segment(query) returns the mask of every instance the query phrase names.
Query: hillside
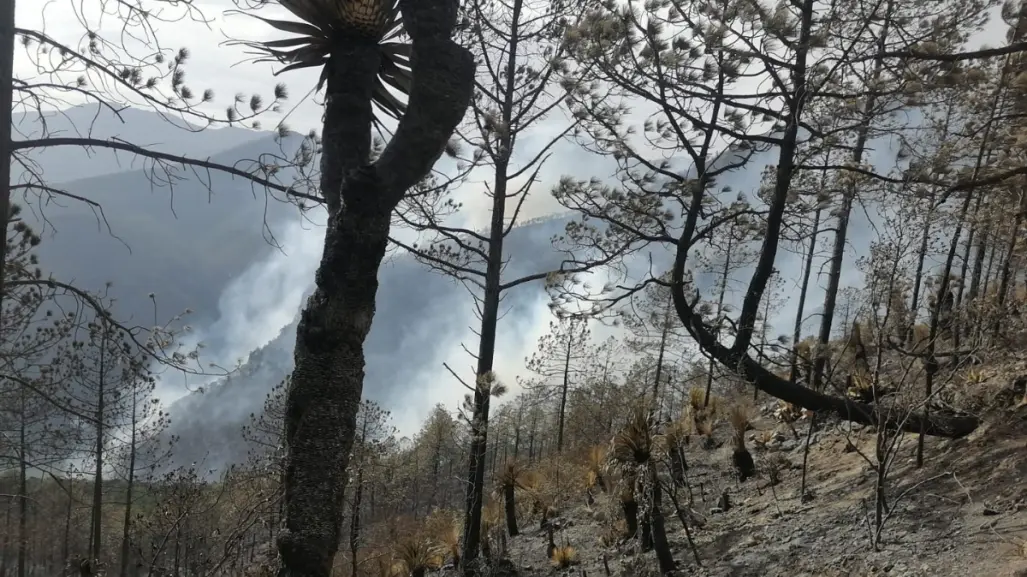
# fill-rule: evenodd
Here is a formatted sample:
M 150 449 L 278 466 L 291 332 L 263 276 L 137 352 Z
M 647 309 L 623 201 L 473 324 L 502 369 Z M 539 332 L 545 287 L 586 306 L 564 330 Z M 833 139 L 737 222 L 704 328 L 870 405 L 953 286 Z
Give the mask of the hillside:
M 281 234 L 285 222 L 296 217 L 295 207 L 266 198 L 263 191 L 238 178 L 179 169 L 170 185 L 151 172 L 149 163 L 122 152 L 76 147 L 61 147 L 27 151 L 23 160 L 50 185 L 99 204 L 100 209 L 64 197 L 41 202 L 31 191 L 15 201 L 27 205 L 26 219 L 44 238 L 37 252 L 45 270 L 86 290 L 101 290 L 110 281 L 110 295 L 118 299 L 116 316 L 151 325 L 155 315 L 164 322 L 188 308 L 195 311 L 188 321 L 199 326 L 217 319 L 219 297 L 227 282 L 274 249 L 268 244 L 268 226 L 272 234 Z M 202 158 L 229 165 L 295 145 L 291 138 L 277 144 L 272 133 L 232 128 L 190 132 L 151 112 L 127 108 L 120 117 L 94 106 L 80 106 L 44 117 L 48 136 L 87 136 L 99 139 L 116 138 L 162 151 Z M 15 139 L 30 139 L 41 135 L 40 119 L 21 114 L 15 118 Z M 13 182 L 23 181 L 22 163 L 14 164 Z M 156 294 L 157 312 L 147 294 Z
M 470 296 L 462 285 L 449 278 L 431 271 L 407 255 L 396 254 L 380 270 L 377 312 L 366 346 L 367 361 L 364 395 L 397 413 L 408 407 L 420 417 L 421 409 L 439 400 L 432 396 L 437 387 L 459 387 L 454 381 L 441 383 L 429 382 L 426 374 L 439 374 L 443 358 L 472 339 L 473 308 Z M 220 469 L 243 460 L 248 452 L 240 431 L 253 414 L 260 414 L 266 394 L 291 372 L 297 320 L 283 328 L 276 338 L 250 355 L 238 372 L 176 402 L 168 408 L 173 422 L 168 433 L 179 437 L 174 454 L 175 464 L 203 462 L 205 467 Z M 560 256 L 550 246 L 551 237 L 562 232 L 566 222 L 563 218 L 538 221 L 515 229 L 507 239 L 509 278 L 558 267 Z M 506 334 L 501 344 L 519 348 L 525 344 L 517 325 L 534 322 L 532 316 L 540 300 L 546 298 L 539 284 L 530 283 L 511 290 L 504 302 L 505 318 L 500 322 Z
M 1027 473 L 1027 410 L 994 413 L 987 424 L 969 438 L 953 441 L 930 438 L 925 449 L 931 456 L 923 470 L 912 466 L 916 435 L 906 435 L 889 477 L 890 512 L 878 552 L 872 549 L 868 530 L 873 514 L 873 495 L 876 473 L 859 454 L 874 455 L 874 431 L 856 426 L 850 434 L 837 422 L 828 423 L 812 435 L 808 467 L 808 492 L 815 496 L 806 502 L 799 500 L 806 424 L 798 425 L 799 441 L 771 416 L 776 403 L 765 406 L 750 435 L 750 442 L 770 432 L 773 440 L 766 447 L 753 450 L 758 463 L 777 462 L 779 482 L 772 487 L 765 467 L 758 478 L 739 484 L 731 465 L 730 427 L 717 430 L 718 449 L 689 448 L 688 487 L 678 489 L 679 514 L 670 498 L 664 502 L 668 539 L 682 575 L 702 577 L 840 577 L 876 575 L 907 577 L 962 576 L 1021 577 L 1027 574 L 1027 486 L 1022 481 Z M 603 545 L 615 512 L 574 499 L 557 504 L 560 515 L 553 520 L 555 543 L 575 547 L 580 563 L 570 575 L 658 576 L 654 552 L 640 553 L 637 541 Z M 535 524 L 526 523 L 523 534 L 509 540 L 508 554 L 523 576 L 555 574 L 546 555 L 546 534 Z M 680 515 L 688 522 L 702 567 L 697 567 Z M 731 507 L 723 511 L 722 494 L 727 494 Z M 858 450 L 846 449 L 850 441 Z

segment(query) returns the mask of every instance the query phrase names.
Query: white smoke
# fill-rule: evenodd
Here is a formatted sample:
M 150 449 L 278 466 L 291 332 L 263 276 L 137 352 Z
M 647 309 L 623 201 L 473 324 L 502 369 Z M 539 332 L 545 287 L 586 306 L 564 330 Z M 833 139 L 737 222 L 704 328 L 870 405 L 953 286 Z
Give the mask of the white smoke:
M 211 364 L 230 369 L 245 361 L 250 353 L 272 341 L 282 329 L 293 321 L 300 310 L 305 293 L 312 284 L 323 246 L 324 228 L 323 211 L 297 217 L 279 226 L 282 232 L 276 234 L 279 248 L 269 247 L 267 257 L 253 263 L 225 287 L 219 299 L 217 320 L 205 327 L 195 327 L 183 344 L 188 350 L 201 342 L 200 361 L 206 367 Z M 158 382 L 157 396 L 165 407 L 190 393 L 196 387 L 209 383 L 214 377 L 191 377 L 184 380 L 182 374 L 170 373 Z

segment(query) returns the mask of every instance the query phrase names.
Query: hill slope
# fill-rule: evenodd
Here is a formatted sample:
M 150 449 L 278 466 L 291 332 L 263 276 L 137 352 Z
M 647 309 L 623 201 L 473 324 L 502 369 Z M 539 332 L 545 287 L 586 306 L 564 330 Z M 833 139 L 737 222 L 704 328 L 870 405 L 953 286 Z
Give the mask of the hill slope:
M 418 420 L 422 409 L 440 400 L 432 393 L 440 387 L 457 387 L 455 381 L 432 382 L 442 370 L 441 362 L 463 342 L 470 343 L 473 335 L 468 327 L 474 324 L 472 300 L 464 287 L 449 278 L 433 272 L 402 253 L 385 264 L 380 271 L 376 316 L 365 347 L 367 362 L 364 395 L 395 411 L 410 410 Z M 168 433 L 181 437 L 173 455 L 177 465 L 203 461 L 208 468 L 219 468 L 242 461 L 247 451 L 240 431 L 252 414 L 260 412 L 267 392 L 292 372 L 296 325 L 295 319 L 273 341 L 253 352 L 237 373 L 207 387 L 203 393 L 190 394 L 170 406 L 172 425 Z M 547 219 L 514 229 L 505 244 L 510 257 L 506 273 L 509 278 L 558 266 L 560 255 L 551 249 L 551 237 L 563 231 L 565 219 Z M 529 283 L 511 290 L 504 301 L 499 351 L 519 348 L 526 335 L 522 325 L 534 323 L 533 312 L 545 296 L 539 283 Z M 509 359 L 517 365 L 524 359 Z

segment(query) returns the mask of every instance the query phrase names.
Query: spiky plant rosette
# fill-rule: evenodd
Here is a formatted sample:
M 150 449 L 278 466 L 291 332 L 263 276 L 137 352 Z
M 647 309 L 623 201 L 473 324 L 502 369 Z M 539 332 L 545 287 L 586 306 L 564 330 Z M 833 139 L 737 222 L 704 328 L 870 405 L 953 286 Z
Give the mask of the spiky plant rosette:
M 320 91 L 327 79 L 327 64 L 334 48 L 344 43 L 360 39 L 377 43 L 381 54 L 381 62 L 371 102 L 385 114 L 396 120 L 405 112 L 406 103 L 399 98 L 409 95 L 412 78 L 410 66 L 411 45 L 404 31 L 398 0 L 276 0 L 278 4 L 297 17 L 299 21 L 267 18 L 249 13 L 244 13 L 264 22 L 276 29 L 294 35 L 288 38 L 263 41 L 236 41 L 231 43 L 251 48 L 249 54 L 257 56 L 255 62 L 276 62 L 285 65 L 275 75 L 298 69 L 321 67 L 322 71 L 317 87 Z
M 611 455 L 615 461 L 624 464 L 644 464 L 650 460 L 656 447 L 656 435 L 655 424 L 647 408 L 643 407 L 637 407 L 632 410 L 631 415 L 624 427 L 617 433 L 612 442 Z

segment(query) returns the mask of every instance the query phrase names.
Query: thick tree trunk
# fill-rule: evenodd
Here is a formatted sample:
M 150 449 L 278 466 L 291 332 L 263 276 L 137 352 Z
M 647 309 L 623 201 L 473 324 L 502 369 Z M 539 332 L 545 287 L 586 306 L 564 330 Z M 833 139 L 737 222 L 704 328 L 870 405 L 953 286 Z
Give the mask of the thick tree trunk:
M 657 557 L 661 574 L 667 574 L 673 571 L 676 565 L 666 535 L 665 522 L 662 510 L 662 489 L 655 465 L 651 460 L 648 466 L 653 484 L 653 503 L 650 515 L 652 538 L 652 544 Z
M 6 127 L 0 134 L 0 220 L 3 229 L 0 233 L 0 263 L 6 263 L 7 245 L 7 229 L 11 203 L 11 135 L 13 87 L 10 79 L 13 79 L 13 67 L 15 43 L 15 0 L 6 0 L 0 4 L 0 78 L 4 79 L 4 85 L 0 92 L 0 126 Z M 5 267 L 0 266 L 0 300 L 5 295 Z
M 373 44 L 345 45 L 334 51 L 329 64 L 322 166 L 322 191 L 329 211 L 323 256 L 316 277 L 316 286 L 301 317 L 297 333 L 294 371 L 287 394 L 285 417 L 286 462 L 284 475 L 285 527 L 278 541 L 281 563 L 278 577 L 329 577 L 339 544 L 346 473 L 364 377 L 363 347 L 375 310 L 378 270 L 386 249 L 392 212 L 406 191 L 429 172 L 464 114 L 471 95 L 474 67 L 470 53 L 450 40 L 459 2 L 452 0 L 429 4 L 400 0 L 404 24 L 412 40 L 413 79 L 407 110 L 390 142 L 376 162 L 367 166 L 371 116 L 370 100 L 374 77 L 379 69 L 379 51 Z M 343 168 L 356 165 L 361 167 L 347 174 Z
M 504 493 L 504 499 L 505 517 L 508 533 L 510 537 L 516 537 L 519 533 L 516 515 L 515 487 L 512 483 L 508 483 L 503 487 Z

